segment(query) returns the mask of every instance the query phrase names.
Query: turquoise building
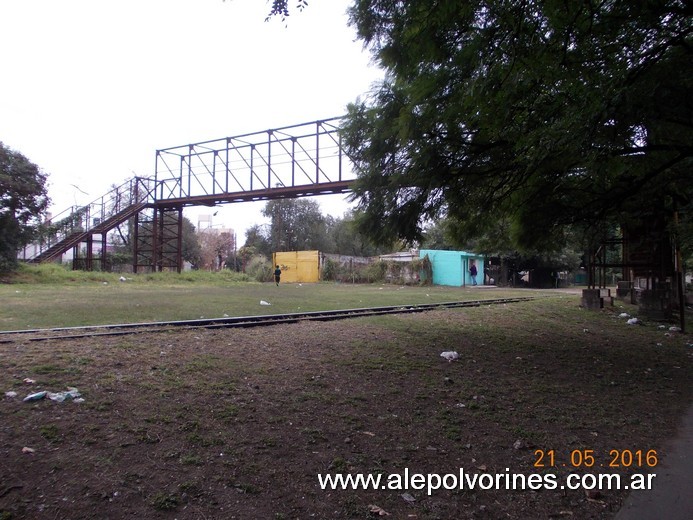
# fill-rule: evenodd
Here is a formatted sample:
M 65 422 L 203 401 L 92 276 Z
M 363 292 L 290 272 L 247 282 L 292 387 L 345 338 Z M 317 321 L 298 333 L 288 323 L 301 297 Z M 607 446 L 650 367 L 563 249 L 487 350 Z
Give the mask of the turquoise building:
M 458 286 L 469 286 L 473 285 L 469 270 L 472 265 L 476 265 L 477 271 L 476 281 L 478 285 L 484 285 L 484 269 L 485 261 L 483 256 L 478 254 L 461 251 L 437 250 L 419 250 L 419 256 L 422 260 L 427 254 L 432 264 L 433 278 L 432 283 L 435 285 Z

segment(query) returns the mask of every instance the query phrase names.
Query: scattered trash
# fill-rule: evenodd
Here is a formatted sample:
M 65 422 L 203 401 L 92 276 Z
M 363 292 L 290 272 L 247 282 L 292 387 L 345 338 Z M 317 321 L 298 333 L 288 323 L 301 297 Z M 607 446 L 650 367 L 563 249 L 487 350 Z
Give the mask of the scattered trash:
M 390 516 L 390 514 L 379 506 L 372 504 L 367 505 L 369 509 L 369 513 L 375 514 L 379 516 Z
M 459 354 L 455 351 L 445 351 L 440 354 L 440 356 L 451 362 L 458 359 L 459 358 Z
M 25 378 L 23 381 L 24 383 L 29 384 L 34 384 L 36 381 L 32 379 L 28 378 Z
M 23 400 L 25 402 L 40 400 L 46 397 L 47 393 L 47 391 L 42 391 L 40 392 L 39 392 L 27 395 Z
M 457 403 L 455 406 L 459 408 L 464 408 L 467 406 L 463 403 Z
M 524 448 L 527 447 L 525 443 L 520 439 L 519 439 L 514 442 L 513 447 L 515 450 L 519 450 Z
M 664 329 L 667 327 L 664 325 L 659 325 L 658 328 L 660 329 Z
M 128 280 L 123 276 L 122 275 L 119 279 L 120 282 L 124 282 Z
M 621 312 L 618 317 L 621 318 L 628 318 L 631 316 L 627 313 L 625 312 Z
M 35 453 L 35 449 L 28 447 L 23 447 L 22 449 L 22 453 L 28 454 L 32 454 Z
M 641 323 L 639 319 L 637 318 L 632 318 L 627 320 L 627 324 L 632 325 L 640 324 Z
M 13 391 L 9 391 L 5 393 L 5 396 L 9 398 L 13 398 L 17 396 L 18 395 L 17 392 Z
M 68 391 L 54 393 L 48 392 L 46 396 L 50 399 L 57 402 L 62 402 L 66 400 L 70 400 L 81 397 L 81 395 L 77 388 L 72 387 L 68 387 Z
M 681 328 L 677 326 L 671 326 L 670 328 L 669 326 L 669 331 L 676 332 L 680 332 L 681 330 Z
M 260 301 L 260 305 L 266 306 L 270 306 L 272 304 L 266 301 L 262 300 Z
M 73 400 L 76 402 L 84 402 L 78 389 L 73 387 L 68 387 L 67 391 L 55 392 L 42 391 L 27 395 L 23 400 L 25 402 L 37 401 L 48 397 L 48 399 L 58 402 L 62 402 L 68 400 Z
M 411 504 L 412 503 L 416 502 L 416 500 L 411 494 L 407 493 L 403 493 L 401 496 L 405 501 Z
M 109 282 L 105 281 L 104 280 L 103 285 L 108 285 L 108 283 Z

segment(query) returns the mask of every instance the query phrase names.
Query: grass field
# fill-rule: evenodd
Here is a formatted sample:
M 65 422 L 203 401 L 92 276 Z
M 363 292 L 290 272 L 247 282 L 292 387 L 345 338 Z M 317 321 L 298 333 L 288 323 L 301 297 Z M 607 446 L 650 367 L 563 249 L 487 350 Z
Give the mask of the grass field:
M 636 473 L 657 472 L 682 414 L 691 402 L 692 336 L 674 333 L 656 323 L 630 327 L 618 314 L 638 310 L 626 304 L 599 311 L 581 310 L 578 295 L 548 291 L 552 297 L 510 304 L 325 322 L 302 322 L 262 328 L 180 331 L 109 337 L 0 343 L 0 389 L 18 394 L 0 399 L 0 519 L 178 518 L 183 519 L 370 519 L 385 511 L 393 518 L 438 519 L 612 519 L 629 491 L 612 489 L 589 493 L 582 489 L 438 489 L 429 494 L 420 489 L 321 490 L 317 474 L 356 473 L 389 476 L 413 473 L 506 475 L 552 475 L 562 484 L 569 474 L 614 473 L 626 480 Z M 3 328 L 62 325 L 68 319 L 130 321 L 270 312 L 293 312 L 299 307 L 327 308 L 453 300 L 509 294 L 505 291 L 385 286 L 243 284 L 235 281 L 140 280 L 120 283 L 112 279 L 1 285 Z M 26 394 L 43 390 L 54 392 L 78 387 L 85 402 L 21 401 Z M 627 451 L 652 455 L 635 463 L 613 458 Z M 450 349 L 459 352 L 459 360 L 447 363 L 439 354 Z M 594 456 L 595 466 L 585 466 L 586 456 Z M 272 307 L 259 306 L 260 299 L 272 302 Z M 545 455 L 553 449 L 554 465 Z
M 18 330 L 40 328 L 178 320 L 271 314 L 395 305 L 407 305 L 522 295 L 528 292 L 508 289 L 481 289 L 446 287 L 415 287 L 386 284 L 360 285 L 325 283 L 303 284 L 280 284 L 239 281 L 229 274 L 190 273 L 180 276 L 170 273 L 130 276 L 122 283 L 119 275 L 104 273 L 77 273 L 49 267 L 18 278 L 22 283 L 0 284 L 0 330 Z M 260 301 L 269 302 L 269 306 L 261 305 Z

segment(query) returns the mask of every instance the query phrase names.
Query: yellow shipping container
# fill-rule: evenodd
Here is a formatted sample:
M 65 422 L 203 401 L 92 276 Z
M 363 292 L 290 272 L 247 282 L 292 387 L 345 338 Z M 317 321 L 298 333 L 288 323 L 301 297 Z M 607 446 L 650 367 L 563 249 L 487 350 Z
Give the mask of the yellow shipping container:
M 318 282 L 320 277 L 319 268 L 319 251 L 301 251 L 279 252 L 273 253 L 273 266 L 279 265 L 282 271 L 281 280 L 282 283 L 305 283 Z

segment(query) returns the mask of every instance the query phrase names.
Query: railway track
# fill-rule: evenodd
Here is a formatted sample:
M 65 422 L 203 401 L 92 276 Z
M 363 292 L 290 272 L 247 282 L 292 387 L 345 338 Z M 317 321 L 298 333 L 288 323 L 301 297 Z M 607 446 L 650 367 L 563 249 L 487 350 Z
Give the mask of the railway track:
M 472 307 L 513 303 L 532 300 L 538 297 L 525 297 L 503 298 L 410 305 L 403 305 L 323 311 L 317 311 L 283 314 L 232 317 L 156 322 L 119 324 L 6 331 L 0 331 L 0 343 L 13 343 L 21 341 L 43 341 L 61 339 L 74 339 L 87 337 L 116 336 L 142 333 L 165 332 L 174 330 L 204 328 L 209 329 L 255 327 L 292 323 L 303 321 L 327 321 L 379 315 L 423 312 L 438 309 Z

